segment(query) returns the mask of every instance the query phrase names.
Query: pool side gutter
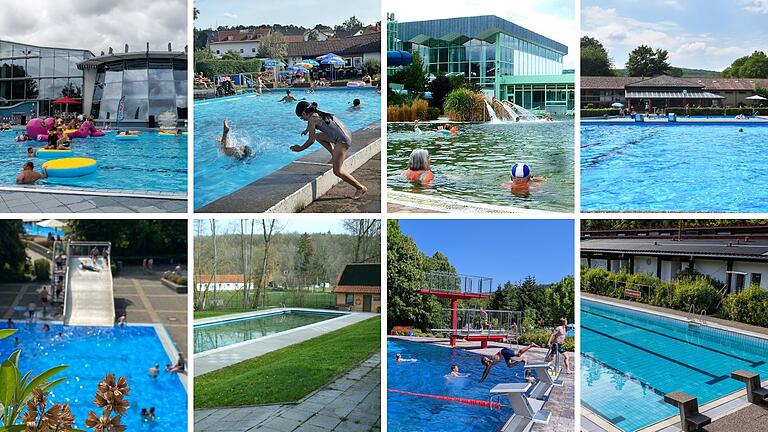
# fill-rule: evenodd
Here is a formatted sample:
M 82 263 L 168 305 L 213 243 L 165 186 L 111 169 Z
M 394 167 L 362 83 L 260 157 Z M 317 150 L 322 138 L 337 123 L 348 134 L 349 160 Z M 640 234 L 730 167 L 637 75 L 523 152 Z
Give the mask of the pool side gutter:
M 353 312 L 337 317 L 262 337 L 194 354 L 194 376 L 197 377 L 213 371 L 281 349 L 348 326 L 378 315 L 379 314 Z M 287 308 L 283 310 L 299 310 L 296 308 Z M 232 315 L 225 318 L 231 319 Z
M 296 213 L 326 193 L 341 180 L 333 174 L 331 165 L 327 163 L 330 158 L 329 152 L 322 147 L 315 151 L 294 161 L 282 168 L 194 211 L 201 213 L 239 213 L 243 212 L 262 213 Z M 352 133 L 353 142 L 343 167 L 349 172 L 353 172 L 381 151 L 381 128 L 379 122 L 375 122 Z M 350 186 L 350 197 L 353 192 Z
M 746 390 L 742 389 L 709 402 L 700 406 L 700 412 L 710 417 L 714 421 L 736 412 L 750 405 L 746 399 Z M 682 321 L 686 320 L 683 316 L 672 313 L 666 313 L 634 304 L 630 305 L 623 301 L 612 301 L 618 299 L 582 293 L 582 298 L 600 303 L 621 307 L 632 310 Z M 587 409 L 582 404 L 582 424 L 591 424 L 594 428 L 586 428 L 582 426 L 582 430 L 593 431 L 604 431 L 608 432 L 621 431 L 612 424 L 595 413 Z M 675 415 L 662 420 L 638 430 L 638 432 L 674 432 L 681 431 L 679 424 L 679 417 Z M 707 322 L 707 326 L 735 333 L 742 334 L 766 340 L 767 335 L 727 326 L 723 324 Z M 768 378 L 762 382 L 762 386 L 768 386 Z

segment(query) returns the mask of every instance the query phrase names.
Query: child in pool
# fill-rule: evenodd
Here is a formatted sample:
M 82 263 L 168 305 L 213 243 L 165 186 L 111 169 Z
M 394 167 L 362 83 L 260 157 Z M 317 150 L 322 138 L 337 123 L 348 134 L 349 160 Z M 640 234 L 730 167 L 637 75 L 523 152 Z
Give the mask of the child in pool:
M 531 183 L 538 183 L 546 181 L 546 177 L 532 177 L 532 171 L 527 164 L 515 163 L 510 170 L 510 181 L 501 183 L 502 188 L 509 189 L 513 192 L 519 191 L 528 192 L 533 185 Z
M 357 98 L 353 100 L 353 102 L 352 106 L 347 110 L 352 111 L 356 111 L 361 109 L 362 108 L 360 99 L 357 99 Z
M 34 148 L 32 147 L 28 147 L 27 152 L 27 157 L 35 157 L 36 154 Z
M 465 378 L 469 376 L 469 374 L 464 374 L 459 372 L 459 368 L 458 365 L 454 364 L 451 367 L 450 373 L 445 376 L 448 378 Z
M 247 144 L 237 145 L 229 141 L 228 136 L 230 129 L 228 119 L 225 118 L 223 122 L 223 132 L 221 138 L 218 139 L 219 147 L 223 154 L 234 158 L 238 160 L 241 160 L 248 157 L 252 154 L 252 150 Z
M 415 362 L 419 360 L 413 358 L 405 359 L 401 357 L 403 356 L 399 353 L 396 353 L 395 357 L 397 363 L 408 362 Z

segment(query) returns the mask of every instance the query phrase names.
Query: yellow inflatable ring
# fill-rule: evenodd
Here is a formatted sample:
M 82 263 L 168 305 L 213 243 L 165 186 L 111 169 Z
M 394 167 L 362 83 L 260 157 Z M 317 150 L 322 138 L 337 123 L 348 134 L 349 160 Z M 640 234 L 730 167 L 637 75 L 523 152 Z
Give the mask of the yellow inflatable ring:
M 117 140 L 118 139 L 127 140 L 137 140 L 139 139 L 139 135 L 116 135 Z
M 73 151 L 70 149 L 64 150 L 54 149 L 38 148 L 36 151 L 36 155 L 38 158 L 50 160 L 52 159 L 56 159 L 73 157 Z
M 78 131 L 78 129 L 67 129 L 63 131 L 65 134 L 73 133 Z
M 96 171 L 98 166 L 97 161 L 91 158 L 73 157 L 51 160 L 47 161 L 42 165 L 46 170 L 49 177 L 78 177 L 90 174 Z

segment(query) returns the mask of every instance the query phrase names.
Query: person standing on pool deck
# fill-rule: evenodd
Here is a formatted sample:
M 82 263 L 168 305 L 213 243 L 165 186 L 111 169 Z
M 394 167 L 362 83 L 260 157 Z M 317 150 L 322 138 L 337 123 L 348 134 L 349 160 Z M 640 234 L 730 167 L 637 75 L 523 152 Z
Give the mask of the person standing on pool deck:
M 563 346 L 567 331 L 567 321 L 565 318 L 561 318 L 560 325 L 554 329 L 549 338 L 548 343 L 550 350 L 545 359 L 549 363 L 558 351 L 563 356 L 564 360 L 564 364 L 566 367 L 566 372 L 570 374 L 572 371 L 570 367 L 566 350 Z
M 482 357 L 481 362 L 486 367 L 480 380 L 481 384 L 485 380 L 492 367 L 503 359 L 509 368 L 511 368 L 518 364 L 527 364 L 527 359 L 522 357 L 523 354 L 533 347 L 540 347 L 534 343 L 532 343 L 527 346 L 516 351 L 509 348 L 503 348 L 492 357 L 484 356 Z
M 16 182 L 18 184 L 31 184 L 35 183 L 39 179 L 44 179 L 48 177 L 47 171 L 45 167 L 42 168 L 41 173 L 34 172 L 34 166 L 33 162 L 29 161 L 24 164 L 23 169 L 17 177 Z
M 299 152 L 307 149 L 316 141 L 332 154 L 331 162 L 333 168 L 333 173 L 347 183 L 355 187 L 356 192 L 352 199 L 357 200 L 367 193 L 368 189 L 342 168 L 352 142 L 351 133 L 344 124 L 330 113 L 319 111 L 315 102 L 311 104 L 305 101 L 301 101 L 297 104 L 295 112 L 298 117 L 307 122 L 307 127 L 301 134 L 309 134 L 305 143 L 301 146 L 295 145 L 290 147 L 291 151 Z

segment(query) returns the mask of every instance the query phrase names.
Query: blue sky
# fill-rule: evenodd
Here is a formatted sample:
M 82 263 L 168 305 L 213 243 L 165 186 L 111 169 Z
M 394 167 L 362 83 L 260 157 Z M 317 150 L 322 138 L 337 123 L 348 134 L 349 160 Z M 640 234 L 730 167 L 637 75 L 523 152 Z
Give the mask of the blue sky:
M 510 1 L 488 0 L 475 0 L 453 1 L 449 4 L 442 0 L 386 0 L 384 4 L 386 11 L 394 13 L 397 20 L 402 21 L 409 21 L 483 15 L 495 15 L 548 37 L 569 47 L 570 52 L 575 53 L 579 37 L 573 0 L 518 0 Z M 574 68 L 575 54 L 564 57 L 564 68 Z
M 295 232 L 300 233 L 325 233 L 329 231 L 335 234 L 340 234 L 345 232 L 343 226 L 343 220 L 337 218 L 325 217 L 312 217 L 314 218 L 288 219 L 283 219 L 279 220 L 279 225 L 283 233 Z M 240 219 L 217 219 L 216 226 L 217 234 L 228 233 L 239 233 L 240 227 Z M 210 228 L 210 222 L 206 218 L 201 225 L 203 235 L 209 235 L 211 231 Z M 261 220 L 257 218 L 255 232 L 261 232 Z M 194 235 L 198 235 L 198 221 L 195 221 L 193 228 Z M 247 226 L 247 232 L 250 232 L 250 219 L 248 219 Z
M 671 64 L 682 67 L 722 70 L 738 57 L 750 54 L 756 50 L 768 51 L 768 0 L 695 1 L 691 0 L 625 0 L 619 1 L 597 0 L 582 0 L 582 34 L 598 38 L 608 50 L 617 68 L 623 68 L 630 51 L 640 44 L 668 50 Z
M 566 275 L 574 275 L 574 241 L 573 220 L 410 220 L 400 219 L 400 225 L 403 232 L 413 238 L 421 251 L 430 256 L 439 251 L 448 257 L 459 273 L 477 276 L 493 277 L 495 286 L 510 280 L 517 283 L 528 275 L 535 276 L 540 283 L 556 282 Z
M 358 0 L 349 2 L 310 0 L 274 1 L 234 0 L 194 0 L 194 6 L 200 10 L 200 15 L 195 24 L 197 28 L 215 28 L 220 25 L 230 25 L 293 24 L 298 26 L 313 27 L 317 24 L 322 24 L 333 26 L 340 24 L 349 17 L 354 15 L 365 24 L 373 24 L 381 20 L 381 3 L 377 0 Z

